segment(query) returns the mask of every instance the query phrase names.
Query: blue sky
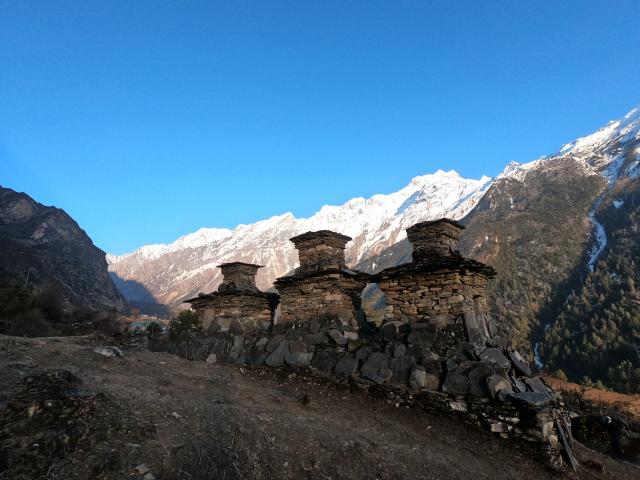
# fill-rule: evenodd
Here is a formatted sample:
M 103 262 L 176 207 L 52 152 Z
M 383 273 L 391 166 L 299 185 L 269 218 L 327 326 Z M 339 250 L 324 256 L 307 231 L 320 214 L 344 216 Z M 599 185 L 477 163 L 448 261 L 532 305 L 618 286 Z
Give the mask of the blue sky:
M 325 203 L 341 203 L 352 197 L 396 191 L 414 176 L 451 168 L 468 177 L 497 174 L 510 160 L 527 161 L 556 151 L 564 143 L 592 131 L 640 104 L 640 3 L 636 1 L 338 1 L 172 2 L 116 1 L 37 2 L 0 0 L 0 185 L 26 192 L 39 201 L 66 209 L 104 250 L 120 254 L 147 243 L 167 242 L 203 226 L 230 227 L 289 211 L 307 217 Z

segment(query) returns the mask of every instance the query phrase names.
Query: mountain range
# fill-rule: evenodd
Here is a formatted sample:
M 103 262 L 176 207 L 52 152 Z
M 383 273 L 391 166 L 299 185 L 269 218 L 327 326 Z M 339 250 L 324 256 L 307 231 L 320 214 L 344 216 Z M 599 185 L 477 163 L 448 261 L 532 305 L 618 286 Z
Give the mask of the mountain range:
M 399 192 L 352 199 L 339 206 L 324 206 L 310 218 L 296 218 L 290 213 L 231 229 L 204 228 L 168 244 L 147 245 L 125 255 L 107 255 L 109 268 L 123 294 L 129 299 L 178 306 L 185 298 L 214 290 L 220 281 L 219 264 L 233 260 L 262 264 L 257 283 L 263 290 L 271 287 L 273 280 L 297 267 L 297 254 L 288 239 L 304 231 L 330 229 L 353 237 L 346 251 L 348 266 L 371 272 L 410 260 L 411 250 L 403 230 L 417 222 L 444 217 L 460 220 L 467 227 L 460 246 L 462 253 L 495 266 L 499 274 L 491 286 L 490 297 L 500 325 L 518 346 L 529 349 L 539 367 L 563 370 L 569 377 L 604 382 L 628 391 L 640 372 L 640 299 L 636 286 L 640 280 L 640 198 L 640 107 L 591 134 L 563 146 L 558 153 L 523 164 L 511 163 L 496 178 L 465 179 L 452 170 L 416 177 Z

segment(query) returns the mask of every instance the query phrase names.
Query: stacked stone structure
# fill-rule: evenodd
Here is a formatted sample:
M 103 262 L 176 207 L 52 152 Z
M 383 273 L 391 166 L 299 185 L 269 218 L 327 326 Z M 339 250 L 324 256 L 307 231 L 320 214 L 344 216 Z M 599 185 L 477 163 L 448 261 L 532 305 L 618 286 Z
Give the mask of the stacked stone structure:
M 464 227 L 457 222 L 447 219 L 418 223 L 407 229 L 407 237 L 413 246 L 413 262 L 386 269 L 373 276 L 385 296 L 385 323 L 391 324 L 387 329 L 402 323 L 417 324 L 414 328 L 423 327 L 423 335 L 426 346 L 442 345 L 443 338 L 449 336 L 454 343 L 459 342 L 460 337 L 455 338 L 455 333 L 467 330 L 470 342 L 483 347 L 487 341 L 497 335 L 496 325 L 490 315 L 486 295 L 488 280 L 496 274 L 493 268 L 471 259 L 464 258 L 457 250 L 458 242 Z
M 280 278 L 274 283 L 280 294 L 281 318 L 277 323 L 269 322 L 272 302 L 247 279 L 255 276 L 258 266 L 243 264 L 222 267 L 226 277 L 218 292 L 189 300 L 205 319 L 209 310 L 216 326 L 200 336 L 187 333 L 166 345 L 168 350 L 191 359 L 277 367 L 304 367 L 315 373 L 386 393 L 391 398 L 457 415 L 502 436 L 523 439 L 537 445 L 553 463 L 561 462 L 560 451 L 575 466 L 575 458 L 572 453 L 569 415 L 563 408 L 561 398 L 540 378 L 533 375 L 528 363 L 507 341 L 499 336 L 489 311 L 486 296 L 487 282 L 496 274 L 491 267 L 464 257 L 457 251 L 457 242 L 464 227 L 451 219 L 419 223 L 406 230 L 414 249 L 412 262 L 368 275 L 345 268 L 344 250 L 350 237 L 327 231 L 309 232 L 291 239 L 299 251 L 300 267 L 290 276 Z M 356 320 L 362 288 L 376 281 L 386 296 L 385 320 L 379 328 L 365 331 Z M 235 321 L 244 324 L 250 318 L 249 325 L 269 328 L 231 328 Z
M 284 323 L 296 320 L 305 321 L 323 318 L 333 321 L 337 328 L 355 330 L 359 327 L 356 318 L 361 305 L 361 293 L 368 280 L 367 275 L 346 268 L 344 250 L 351 237 L 325 230 L 313 232 L 308 232 L 290 239 L 298 250 L 300 265 L 291 276 L 282 277 L 276 280 L 275 286 L 280 296 L 280 322 Z
M 186 300 L 185 303 L 190 303 L 201 319 L 203 330 L 208 331 L 229 331 L 246 332 L 267 331 L 272 324 L 273 314 L 278 302 L 277 294 L 263 292 L 258 289 L 255 282 L 256 273 L 261 266 L 242 262 L 232 262 L 219 265 L 223 275 L 223 280 L 217 291 Z

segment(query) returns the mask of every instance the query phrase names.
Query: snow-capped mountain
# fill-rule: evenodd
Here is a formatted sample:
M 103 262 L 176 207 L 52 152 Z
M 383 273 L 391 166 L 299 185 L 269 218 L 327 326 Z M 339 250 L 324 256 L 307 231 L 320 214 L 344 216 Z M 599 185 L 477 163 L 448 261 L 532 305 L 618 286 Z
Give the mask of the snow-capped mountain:
M 454 171 L 438 171 L 432 174 L 416 177 L 405 187 L 395 193 L 376 195 L 368 199 L 356 197 L 339 206 L 324 206 L 310 218 L 297 218 L 288 213 L 251 224 L 238 226 L 233 229 L 201 229 L 170 244 L 149 245 L 120 256 L 107 255 L 110 270 L 122 280 L 136 287 L 129 291 L 118 282 L 130 298 L 144 300 L 149 298 L 136 298 L 142 285 L 158 302 L 176 305 L 195 293 L 213 291 L 221 279 L 217 265 L 228 261 L 241 260 L 265 265 L 258 274 L 258 285 L 264 289 L 269 288 L 274 279 L 297 267 L 297 254 L 288 239 L 300 233 L 311 230 L 330 229 L 354 237 L 347 247 L 347 263 L 352 266 L 363 264 L 363 260 L 373 258 L 404 238 L 406 228 L 417 222 L 444 217 L 460 219 L 469 214 L 492 185 L 509 180 L 526 183 L 528 174 L 547 170 L 569 159 L 586 175 L 605 177 L 611 186 L 618 177 L 638 175 L 640 171 L 637 145 L 634 159 L 628 156 L 629 146 L 636 142 L 640 131 L 640 109 L 634 109 L 621 119 L 611 122 L 593 134 L 578 139 L 566 145 L 555 155 L 543 157 L 525 164 L 511 163 L 494 179 L 485 176 L 477 180 L 463 178 Z M 595 258 L 602 250 L 602 233 L 598 228 L 595 211 L 599 205 L 593 204 L 592 229 L 599 235 L 601 245 L 594 248 Z M 375 261 L 369 268 L 376 269 Z
M 118 256 L 108 255 L 110 270 L 122 280 L 141 283 L 160 303 L 175 304 L 199 292 L 213 290 L 221 280 L 217 264 L 239 260 L 265 265 L 258 275 L 258 285 L 264 289 L 269 288 L 274 279 L 285 274 L 297 266 L 297 253 L 288 239 L 306 231 L 329 229 L 354 237 L 347 250 L 347 263 L 353 266 L 364 257 L 374 255 L 405 237 L 404 229 L 420 221 L 442 217 L 461 218 L 471 210 L 491 184 L 489 176 L 478 180 L 466 179 L 454 171 L 445 172 L 440 170 L 433 174 L 416 177 L 405 187 L 395 193 L 375 195 L 370 198 L 354 198 L 339 206 L 324 206 L 310 218 L 295 218 L 290 212 L 248 225 L 240 225 L 233 229 L 202 229 L 180 238 L 173 243 L 144 246 L 131 253 Z

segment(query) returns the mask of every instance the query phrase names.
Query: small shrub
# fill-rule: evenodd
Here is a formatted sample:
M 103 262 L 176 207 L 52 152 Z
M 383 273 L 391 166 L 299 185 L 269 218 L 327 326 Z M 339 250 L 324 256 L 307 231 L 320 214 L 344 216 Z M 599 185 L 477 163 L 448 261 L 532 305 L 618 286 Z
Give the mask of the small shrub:
M 179 313 L 177 318 L 171 321 L 169 328 L 169 333 L 170 337 L 175 338 L 179 337 L 182 333 L 193 333 L 201 331 L 202 328 L 200 320 L 197 314 L 192 310 L 185 310 Z
M 552 374 L 554 377 L 567 383 L 568 379 L 565 373 L 562 369 L 559 369 L 552 373 Z

